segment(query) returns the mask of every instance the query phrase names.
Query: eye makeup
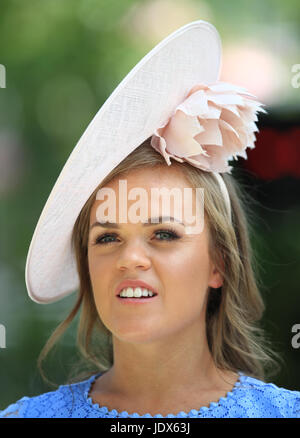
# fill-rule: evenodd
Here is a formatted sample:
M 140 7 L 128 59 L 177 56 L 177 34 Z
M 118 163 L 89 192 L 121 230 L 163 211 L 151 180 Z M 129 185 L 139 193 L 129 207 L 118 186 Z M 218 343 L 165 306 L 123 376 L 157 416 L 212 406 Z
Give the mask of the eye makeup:
M 169 237 L 166 239 L 156 239 L 159 241 L 165 242 L 164 241 L 170 242 L 179 239 L 181 237 L 175 229 L 171 227 L 168 228 L 165 228 L 157 230 L 154 233 L 155 235 L 160 234 L 168 235 Z M 110 238 L 117 238 L 119 234 L 115 233 L 102 233 L 95 238 L 93 242 L 93 245 L 105 245 L 113 243 L 116 241 L 112 241 L 106 242 L 101 239 Z

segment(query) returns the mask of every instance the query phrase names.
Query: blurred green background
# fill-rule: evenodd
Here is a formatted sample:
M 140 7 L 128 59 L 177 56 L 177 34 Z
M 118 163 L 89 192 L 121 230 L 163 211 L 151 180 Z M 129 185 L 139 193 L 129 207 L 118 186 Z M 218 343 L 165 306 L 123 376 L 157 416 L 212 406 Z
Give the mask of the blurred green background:
M 162 39 L 182 25 L 200 19 L 206 20 L 215 25 L 221 36 L 223 44 L 223 58 L 221 79 L 245 86 L 267 105 L 268 114 L 261 118 L 258 127 L 281 131 L 283 135 L 291 129 L 300 125 L 300 80 L 295 76 L 300 60 L 300 10 L 298 1 L 261 0 L 239 1 L 155 0 L 151 1 L 117 0 L 1 0 L 0 13 L 0 62 L 6 70 L 6 87 L 0 89 L 0 234 L 0 322 L 6 329 L 6 348 L 0 348 L 0 410 L 25 395 L 32 396 L 52 389 L 43 383 L 36 366 L 37 357 L 42 347 L 59 322 L 66 317 L 75 300 L 75 293 L 57 303 L 42 306 L 30 300 L 27 294 L 24 275 L 26 256 L 37 221 L 50 192 L 66 160 L 83 132 L 100 107 L 122 79 L 139 60 Z M 270 158 L 273 154 L 272 144 L 261 141 L 261 149 L 267 152 L 260 160 L 260 173 L 240 159 L 238 173 L 257 202 L 253 209 L 257 216 L 252 241 L 258 256 L 264 287 L 262 291 L 266 306 L 263 323 L 276 351 L 280 352 L 284 360 L 284 366 L 273 382 L 280 386 L 300 391 L 300 349 L 292 346 L 292 326 L 300 323 L 300 299 L 299 292 L 300 270 L 300 220 L 299 155 L 300 141 L 298 136 L 294 142 L 293 167 L 272 173 Z M 62 385 L 76 354 L 74 347 L 76 320 L 49 361 L 50 378 Z M 282 156 L 288 156 L 287 149 L 281 149 Z

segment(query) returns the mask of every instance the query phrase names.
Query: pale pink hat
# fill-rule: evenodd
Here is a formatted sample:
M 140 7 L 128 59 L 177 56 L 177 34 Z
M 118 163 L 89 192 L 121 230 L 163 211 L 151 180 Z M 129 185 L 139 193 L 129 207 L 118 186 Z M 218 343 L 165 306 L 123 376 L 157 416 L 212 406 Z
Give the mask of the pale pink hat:
M 254 147 L 256 111 L 260 110 L 260 104 L 252 99 L 250 94 L 240 87 L 218 82 L 221 58 L 221 42 L 215 27 L 209 23 L 200 20 L 185 25 L 170 35 L 153 48 L 126 76 L 107 99 L 88 126 L 67 160 L 46 202 L 35 229 L 26 259 L 25 280 L 29 296 L 33 301 L 44 304 L 54 302 L 77 290 L 79 286 L 79 280 L 74 253 L 71 246 L 71 237 L 74 224 L 82 208 L 92 193 L 105 177 L 124 159 L 145 140 L 152 136 L 152 146 L 163 155 L 170 166 L 170 157 L 180 162 L 186 161 L 195 166 L 214 173 L 219 183 L 230 213 L 230 202 L 226 186 L 219 172 L 230 172 L 231 168 L 227 166 L 227 160 L 241 155 L 246 158 L 244 150 L 247 146 Z M 181 129 L 184 134 L 186 142 L 184 147 L 178 134 Z M 220 110 L 227 105 L 226 110 Z

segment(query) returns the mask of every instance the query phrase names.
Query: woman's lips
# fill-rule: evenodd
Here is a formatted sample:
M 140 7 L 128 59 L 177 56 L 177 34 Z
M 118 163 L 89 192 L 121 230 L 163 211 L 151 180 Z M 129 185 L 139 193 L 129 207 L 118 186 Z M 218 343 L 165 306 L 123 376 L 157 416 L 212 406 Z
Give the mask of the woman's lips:
M 137 298 L 133 297 L 127 298 L 128 297 L 123 298 L 119 296 L 116 296 L 116 297 L 121 303 L 126 304 L 143 304 L 153 302 L 158 296 L 159 295 L 155 295 L 151 297 L 145 297 Z
M 115 293 L 117 295 L 119 295 L 122 290 L 123 289 L 129 287 L 135 288 L 139 287 L 141 288 L 145 288 L 151 291 L 156 294 L 158 293 L 154 288 L 145 282 L 138 279 L 125 279 L 127 280 L 123 280 L 117 287 Z

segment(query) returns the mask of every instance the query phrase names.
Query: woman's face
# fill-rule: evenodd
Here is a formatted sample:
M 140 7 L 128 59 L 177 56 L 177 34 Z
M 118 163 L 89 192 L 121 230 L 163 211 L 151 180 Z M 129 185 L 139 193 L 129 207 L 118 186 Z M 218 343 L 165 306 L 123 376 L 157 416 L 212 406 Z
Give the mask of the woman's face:
M 120 228 L 109 228 L 97 226 L 90 229 L 88 247 L 88 264 L 95 302 L 99 316 L 106 327 L 119 339 L 131 342 L 147 342 L 165 340 L 169 337 L 185 330 L 190 334 L 194 330 L 198 331 L 204 328 L 207 293 L 208 287 L 220 287 L 223 280 L 210 261 L 208 250 L 209 235 L 206 222 L 200 234 L 187 234 L 185 225 L 175 222 L 167 222 L 143 225 L 146 220 L 152 217 L 150 207 L 149 214 L 143 209 L 139 223 L 133 223 L 129 217 L 125 223 L 119 223 L 119 179 L 127 181 L 127 193 L 133 188 L 143 188 L 147 193 L 150 206 L 151 188 L 179 188 L 183 192 L 183 188 L 190 186 L 179 169 L 164 167 L 131 171 L 127 176 L 114 179 L 104 187 L 113 189 L 116 196 L 116 221 Z M 120 282 L 129 279 L 136 279 L 146 282 L 159 294 L 145 303 L 133 304 L 125 304 L 116 297 L 115 291 Z M 168 212 L 159 205 L 159 216 L 178 217 L 178 210 L 171 201 Z M 90 226 L 99 220 L 96 210 L 106 200 L 95 200 L 90 215 Z M 126 202 L 128 210 L 138 200 Z M 184 213 L 182 209 L 180 220 L 184 223 Z M 124 202 L 124 193 L 121 197 Z

